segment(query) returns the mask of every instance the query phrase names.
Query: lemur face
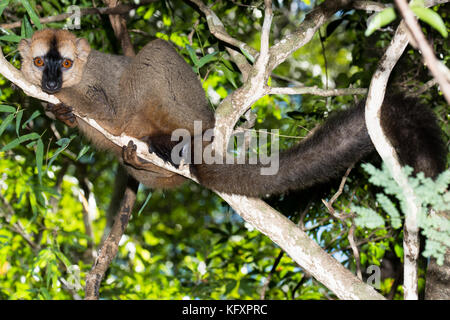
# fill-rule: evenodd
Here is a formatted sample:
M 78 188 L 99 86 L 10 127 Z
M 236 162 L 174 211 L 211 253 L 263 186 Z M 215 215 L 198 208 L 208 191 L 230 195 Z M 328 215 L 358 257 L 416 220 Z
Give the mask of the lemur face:
M 57 93 L 61 88 L 73 86 L 80 82 L 84 66 L 90 51 L 90 47 L 87 41 L 81 38 L 77 38 L 70 32 L 66 30 L 44 29 L 35 33 L 31 39 L 22 39 L 19 44 L 19 49 L 22 59 L 22 65 L 21 70 L 27 80 L 36 85 L 40 86 L 42 90 L 50 94 Z

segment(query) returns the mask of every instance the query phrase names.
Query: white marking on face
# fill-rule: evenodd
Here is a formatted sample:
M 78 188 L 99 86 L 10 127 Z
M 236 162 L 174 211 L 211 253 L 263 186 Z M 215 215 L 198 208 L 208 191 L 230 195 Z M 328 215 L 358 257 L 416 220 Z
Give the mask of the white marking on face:
M 61 41 L 58 45 L 58 50 L 60 54 L 63 58 L 67 58 L 73 61 L 75 60 L 76 50 L 76 48 L 73 42 L 71 41 Z

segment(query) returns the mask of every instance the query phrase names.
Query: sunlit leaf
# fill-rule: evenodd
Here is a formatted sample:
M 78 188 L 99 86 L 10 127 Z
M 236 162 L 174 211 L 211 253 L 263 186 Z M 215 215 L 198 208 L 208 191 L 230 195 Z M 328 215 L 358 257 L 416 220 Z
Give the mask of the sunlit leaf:
M 395 10 L 391 7 L 389 7 L 378 13 L 371 19 L 366 30 L 365 35 L 366 36 L 370 36 L 373 32 L 382 27 L 390 23 L 395 20 L 396 16 Z
M 444 38 L 448 38 L 448 32 L 444 22 L 439 14 L 431 9 L 417 6 L 411 6 L 411 9 L 418 18 L 431 26 L 439 32 Z

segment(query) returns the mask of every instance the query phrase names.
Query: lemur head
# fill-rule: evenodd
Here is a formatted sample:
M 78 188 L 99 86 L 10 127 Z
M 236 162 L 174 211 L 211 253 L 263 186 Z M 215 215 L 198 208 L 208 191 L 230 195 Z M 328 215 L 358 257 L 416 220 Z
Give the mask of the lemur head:
M 73 86 L 80 82 L 84 66 L 91 49 L 86 39 L 78 38 L 67 30 L 46 29 L 35 32 L 31 39 L 22 39 L 19 44 L 19 49 L 22 59 L 22 65 L 21 70 L 25 78 L 32 83 L 41 87 L 43 91 L 52 94 L 57 93 L 61 88 Z

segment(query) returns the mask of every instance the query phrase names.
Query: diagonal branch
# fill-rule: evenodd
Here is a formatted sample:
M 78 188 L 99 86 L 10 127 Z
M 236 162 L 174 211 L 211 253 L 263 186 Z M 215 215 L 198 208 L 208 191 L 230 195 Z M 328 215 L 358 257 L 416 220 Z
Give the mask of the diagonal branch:
M 259 54 L 257 50 L 254 49 L 250 46 L 243 42 L 232 37 L 226 30 L 224 25 L 217 15 L 208 6 L 204 4 L 202 0 L 188 0 L 195 4 L 204 15 L 205 15 L 210 32 L 218 39 L 228 44 L 245 51 L 249 53 L 254 58 Z M 234 48 L 227 47 L 226 49 L 238 67 L 241 72 L 243 76 L 244 80 L 247 79 L 250 67 L 251 67 L 246 59 L 243 54 L 233 49 Z
M 272 208 L 262 200 L 258 199 L 222 193 L 216 193 L 221 197 L 245 220 L 276 243 L 298 264 L 342 299 L 381 299 L 385 298 L 370 286 L 362 282 L 318 245 L 303 231 L 291 221 Z M 146 144 L 132 137 L 126 136 L 114 136 L 98 125 L 94 119 L 80 118 L 96 129 L 112 142 L 120 146 L 126 145 L 131 139 L 137 146 L 137 153 L 141 158 L 165 169 L 185 176 L 194 180 L 186 166 L 178 170 L 153 154 L 149 154 Z M 32 93 L 34 97 L 45 101 L 60 102 L 55 97 L 45 94 L 38 88 L 27 83 L 20 72 L 8 63 L 0 50 L 0 73 L 25 91 Z M 96 294 L 95 285 L 90 292 Z M 97 276 L 94 282 L 100 281 Z M 121 226 L 126 225 L 121 222 Z

